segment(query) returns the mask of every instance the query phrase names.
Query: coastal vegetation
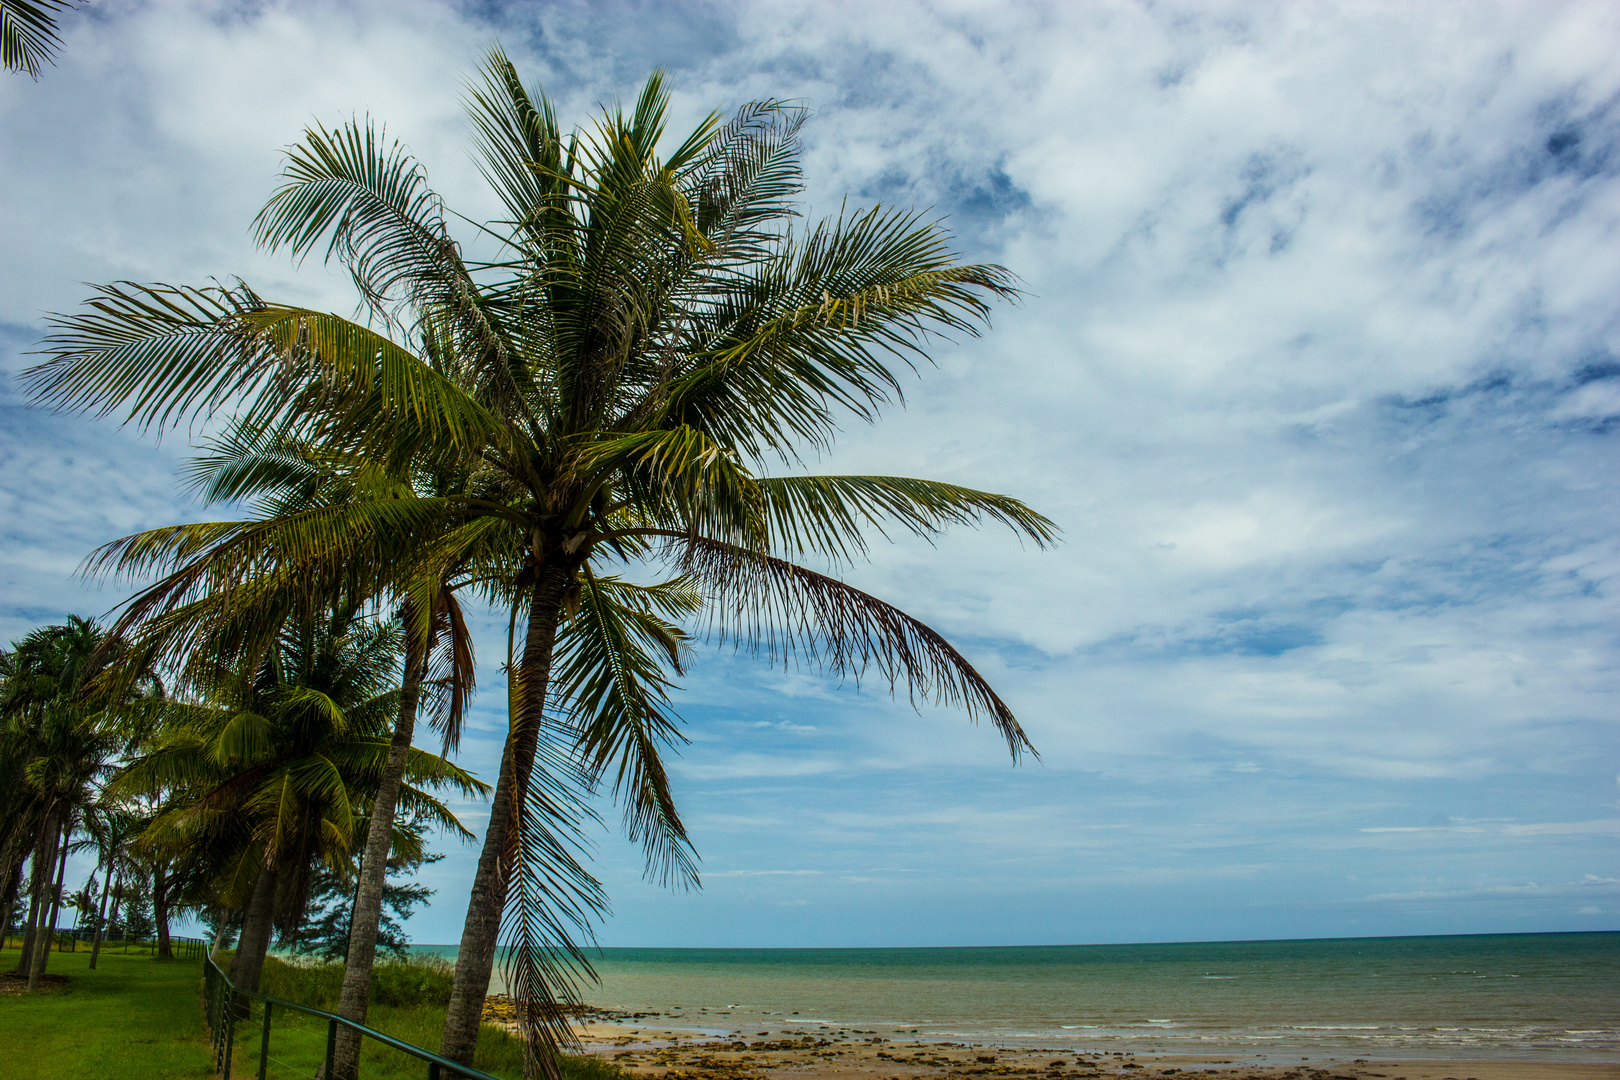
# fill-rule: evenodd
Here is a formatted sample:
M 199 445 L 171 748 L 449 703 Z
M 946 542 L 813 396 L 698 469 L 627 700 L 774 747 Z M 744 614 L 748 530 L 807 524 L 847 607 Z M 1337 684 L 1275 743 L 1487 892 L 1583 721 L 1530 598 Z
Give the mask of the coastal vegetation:
M 67 978 L 42 995 L 6 996 L 0 1006 L 0 1040 L 11 1060 L 28 1062 L 28 1076 L 43 1080 L 66 1080 L 86 1076 L 117 1076 L 124 1080 L 176 1080 L 214 1076 L 208 1035 L 198 1022 L 198 962 L 156 961 L 152 953 L 104 954 L 95 975 L 91 976 L 86 951 L 59 953 L 53 967 Z M 451 975 L 444 961 L 395 959 L 374 967 L 370 1027 L 417 1045 L 442 1031 Z M 327 1011 L 336 1004 L 344 972 L 341 964 L 292 964 L 271 956 L 266 962 L 261 987 L 267 994 Z M 325 1027 L 286 1012 L 277 1017 L 272 1076 L 296 1067 L 302 1076 L 312 1074 L 324 1051 Z M 522 1076 L 524 1053 L 518 1037 L 499 1025 L 485 1024 L 480 1029 L 474 1063 L 480 1070 L 514 1080 Z M 421 1080 L 421 1064 L 378 1044 L 366 1044 L 363 1075 L 380 1080 Z M 564 1056 L 559 1067 L 565 1080 L 617 1080 L 623 1072 L 597 1058 Z M 244 1039 L 237 1059 L 256 1072 L 257 1041 Z M 0 966 L 17 951 L 0 949 Z
M 263 247 L 341 264 L 362 301 L 355 319 L 264 298 L 249 286 L 103 285 L 80 314 L 58 316 L 26 381 L 37 403 L 155 429 L 205 422 L 209 433 L 187 476 L 202 501 L 239 510 L 237 518 L 157 528 L 112 542 L 90 557 L 87 573 L 140 583 L 110 628 L 70 622 L 54 689 L 23 701 L 31 637 L 5 658 L 5 756 L 21 795 L 0 808 L 9 899 L 30 858 L 28 927 L 45 942 L 64 888 L 59 853 L 92 812 L 133 816 L 99 873 L 151 881 L 161 914 L 195 911 L 222 945 L 234 936 L 233 980 L 252 990 L 285 976 L 268 948 L 300 939 L 320 875 L 353 892 L 335 1012 L 378 1023 L 375 957 L 389 870 L 423 857 L 425 831 L 464 832 L 436 793 L 492 791 L 452 762 L 477 669 L 464 604 L 487 604 L 504 615 L 509 725 L 438 1041 L 444 1056 L 471 1065 L 501 929 L 527 1075 L 557 1072 L 604 892 L 578 854 L 593 791 L 611 789 L 652 879 L 677 888 L 698 885 L 697 861 L 660 756 L 684 737 L 670 695 L 699 636 L 966 711 L 993 723 L 1015 761 L 1032 748 L 1012 712 L 972 665 L 935 630 L 835 576 L 890 529 L 931 539 L 952 526 L 999 522 L 1039 547 L 1056 539 L 1053 524 L 1012 497 L 912 477 L 807 475 L 790 471 L 831 447 L 842 420 L 876 421 L 939 333 L 979 334 L 994 302 L 1017 294 L 1005 267 L 960 262 L 939 223 L 878 206 L 797 228 L 802 110 L 770 99 L 710 117 L 668 149 L 669 91 L 656 73 L 633 102 L 571 132 L 496 48 L 467 102 L 478 160 L 505 217 L 474 228 L 464 249 L 421 164 L 368 120 L 309 128 L 287 152 L 283 180 L 253 225 Z M 354 1077 L 362 1048 L 345 1029 L 335 1075 Z M 439 734 L 440 754 L 414 746 L 420 720 Z

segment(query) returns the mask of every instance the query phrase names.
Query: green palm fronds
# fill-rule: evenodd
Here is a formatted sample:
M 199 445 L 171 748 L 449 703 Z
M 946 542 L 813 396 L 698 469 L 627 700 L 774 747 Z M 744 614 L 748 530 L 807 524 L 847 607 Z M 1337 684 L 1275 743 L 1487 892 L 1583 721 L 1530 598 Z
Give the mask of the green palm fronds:
M 1013 497 L 908 476 L 774 476 L 829 447 L 847 416 L 870 422 L 903 399 L 902 377 L 924 365 L 936 337 L 980 334 L 996 301 L 1017 298 L 1017 279 L 1001 265 L 961 263 L 939 223 L 887 207 L 849 208 L 808 228 L 797 223 L 803 109 L 771 99 L 707 117 L 665 153 L 669 90 L 656 72 L 633 102 L 569 132 L 497 48 L 467 94 L 479 164 L 507 216 L 479 228 L 501 250 L 486 262 L 468 262 L 421 164 L 368 119 L 311 128 L 288 150 L 281 183 L 253 225 L 261 244 L 343 265 L 360 293 L 365 322 L 267 301 L 248 287 L 105 286 L 82 314 L 57 317 L 27 382 L 39 402 L 166 427 L 228 407 L 236 416 L 188 477 L 207 500 L 247 502 L 249 518 L 156 530 L 110 544 L 90 559 L 91 572 L 154 577 L 125 610 L 117 628 L 150 658 L 181 662 L 188 680 L 204 680 L 209 651 L 259 660 L 274 654 L 276 629 L 323 595 L 399 604 L 409 642 L 462 639 L 460 596 L 477 594 L 510 615 L 509 734 L 462 956 L 492 956 L 490 905 L 504 912 L 513 987 L 542 1070 L 570 1033 L 564 1013 L 588 967 L 580 945 L 606 901 L 581 860 L 588 791 L 611 786 L 654 880 L 694 886 L 697 864 L 661 756 L 683 739 L 671 695 L 695 636 L 733 640 L 774 660 L 794 660 L 992 720 L 1014 760 L 1033 751 L 1011 710 L 963 655 L 933 629 L 822 571 L 866 555 L 871 534 L 934 537 L 954 526 L 1000 523 L 1040 548 L 1056 541 L 1055 525 Z M 470 682 L 470 652 L 440 651 L 433 676 L 458 703 Z M 445 1053 L 469 1053 L 477 1005 L 452 1002 Z M 458 972 L 456 994 L 481 996 L 488 969 Z

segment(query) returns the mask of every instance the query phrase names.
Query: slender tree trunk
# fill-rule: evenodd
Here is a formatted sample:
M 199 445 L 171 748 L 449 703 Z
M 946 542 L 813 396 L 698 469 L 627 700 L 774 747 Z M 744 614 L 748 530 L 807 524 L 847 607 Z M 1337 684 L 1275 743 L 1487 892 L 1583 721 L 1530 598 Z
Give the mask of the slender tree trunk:
M 0 868 L 5 872 L 4 887 L 0 892 L 3 897 L 0 909 L 0 949 L 8 942 L 11 928 L 11 915 L 21 882 L 24 857 L 19 857 L 16 851 L 16 837 L 13 836 L 6 845 L 3 859 L 0 863 Z
M 36 868 L 39 873 L 34 887 L 37 899 L 36 916 L 27 972 L 29 993 L 37 990 L 44 969 L 49 947 L 49 936 L 46 916 L 50 909 L 50 899 L 48 892 L 53 877 L 51 869 L 56 859 L 59 838 L 54 811 L 47 814 L 48 833 L 42 845 L 44 858 Z
M 243 928 L 231 972 L 231 981 L 243 990 L 257 991 L 273 928 L 274 918 L 274 903 L 278 880 L 278 866 L 271 862 L 261 870 L 245 915 Z
M 92 948 L 89 964 L 89 968 L 93 970 L 97 967 L 97 963 L 106 925 L 106 912 L 109 893 L 113 892 L 117 887 L 110 874 L 108 879 L 105 883 L 99 901 L 99 907 Z M 113 912 L 116 918 L 116 905 Z
M 158 947 L 157 954 L 159 958 L 174 959 L 170 940 L 169 907 L 167 894 L 168 880 L 165 863 L 160 860 L 154 866 L 154 884 L 153 897 Z
M 472 1065 L 485 997 L 488 990 L 509 883 L 515 824 L 514 803 L 526 786 L 538 742 L 562 597 L 573 579 L 574 567 L 551 565 L 543 568 L 533 590 L 524 650 L 517 674 L 521 679 L 522 694 L 517 715 L 513 716 L 490 813 L 489 825 L 475 875 L 457 958 L 453 987 L 440 1054 L 461 1064 Z
M 419 704 L 421 682 L 426 666 L 426 650 L 418 645 L 408 643 L 398 716 L 382 778 L 376 793 L 360 869 L 360 879 L 352 912 L 345 971 L 337 1014 L 359 1023 L 365 1022 L 392 837 L 397 801 L 412 743 Z M 359 1032 L 340 1026 L 332 1080 L 353 1080 L 358 1075 L 360 1042 Z
M 46 971 L 55 936 L 61 905 L 63 889 L 65 881 L 65 866 L 69 853 L 69 841 L 74 827 L 70 816 L 64 824 L 59 843 L 60 850 L 59 863 L 52 893 L 49 919 L 42 942 L 43 947 L 35 958 L 38 975 L 42 978 Z M 30 969 L 30 990 L 35 980 L 35 969 Z
M 49 876 L 48 867 L 54 857 L 54 852 L 49 850 L 49 845 L 55 831 L 51 813 L 48 808 L 41 818 L 39 832 L 34 844 L 30 874 L 30 904 L 28 918 L 24 933 L 23 949 L 15 972 L 17 976 L 26 978 L 30 971 L 39 928 L 41 907 L 44 896 L 43 881 Z

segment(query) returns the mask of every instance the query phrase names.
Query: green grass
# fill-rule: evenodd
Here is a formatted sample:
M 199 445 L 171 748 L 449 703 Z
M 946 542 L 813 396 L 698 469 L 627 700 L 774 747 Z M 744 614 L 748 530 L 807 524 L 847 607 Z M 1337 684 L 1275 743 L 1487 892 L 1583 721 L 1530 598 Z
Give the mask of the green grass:
M 199 995 L 200 961 L 157 961 L 142 954 L 101 953 L 96 971 L 88 970 L 89 950 L 51 954 L 47 972 L 68 977 L 68 982 L 45 995 L 0 995 L 0 1073 L 29 1080 L 84 1080 L 91 1077 L 116 1077 L 120 1080 L 174 1080 L 211 1077 L 208 1042 L 202 1028 Z M 0 970 L 12 971 L 20 953 L 16 946 L 0 951 Z
M 146 955 L 102 954 L 96 971 L 88 970 L 88 950 L 51 954 L 49 973 L 68 976 L 68 982 L 47 995 L 0 995 L 0 1074 L 33 1080 L 81 1080 L 86 1077 L 116 1077 L 120 1080 L 165 1080 L 212 1076 L 208 1039 L 203 1031 L 200 998 L 201 961 L 158 961 Z M 447 964 L 428 962 L 380 964 L 375 973 L 368 1025 L 407 1043 L 436 1050 L 442 1032 L 451 979 Z M 268 1077 L 311 1077 L 324 1056 L 327 1025 L 316 1018 L 278 1009 L 272 1011 Z M 264 993 L 311 1007 L 331 1010 L 341 985 L 342 965 L 292 966 L 270 957 L 260 984 Z M 483 1071 L 515 1080 L 521 1077 L 522 1045 L 502 1029 L 484 1025 L 473 1064 Z M 426 1063 L 367 1039 L 363 1041 L 361 1072 L 362 1080 L 423 1080 Z M 232 1070 L 236 1077 L 257 1077 L 262 1030 L 262 1006 L 255 1004 L 251 1017 L 237 1027 Z M 596 1057 L 564 1059 L 565 1080 L 625 1080 L 622 1071 Z M 0 970 L 10 971 L 19 953 L 15 947 L 0 952 Z

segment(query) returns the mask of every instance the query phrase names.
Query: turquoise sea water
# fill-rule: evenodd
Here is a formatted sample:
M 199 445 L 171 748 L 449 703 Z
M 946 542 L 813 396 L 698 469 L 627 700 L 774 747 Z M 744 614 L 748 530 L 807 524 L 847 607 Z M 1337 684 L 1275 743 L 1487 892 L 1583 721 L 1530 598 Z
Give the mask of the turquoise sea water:
M 1193 1053 L 1276 1060 L 1308 1054 L 1376 1058 L 1527 1058 L 1620 1061 L 1620 933 L 1422 937 L 1209 943 L 987 948 L 821 949 L 605 949 L 596 965 L 602 981 L 585 996 L 592 1005 L 650 1014 L 646 1026 L 690 1027 L 718 1034 L 846 1030 L 1014 1046 Z

